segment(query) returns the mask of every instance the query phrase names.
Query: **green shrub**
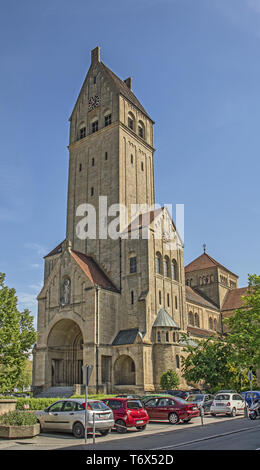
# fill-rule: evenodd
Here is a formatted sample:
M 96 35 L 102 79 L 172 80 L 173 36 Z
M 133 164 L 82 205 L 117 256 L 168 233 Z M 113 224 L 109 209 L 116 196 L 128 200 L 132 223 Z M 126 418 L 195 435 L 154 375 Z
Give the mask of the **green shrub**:
M 174 370 L 168 370 L 168 371 L 163 373 L 160 380 L 160 384 L 163 390 L 165 390 L 176 389 L 180 383 L 178 375 Z
M 18 426 L 31 425 L 37 424 L 37 418 L 35 414 L 33 413 L 28 412 L 24 411 L 16 410 L 15 411 L 11 411 L 7 413 L 0 416 L 0 424 L 7 425 L 14 425 Z
M 66 398 L 36 398 L 24 397 L 18 398 L 20 397 L 16 398 L 17 401 L 16 406 L 16 410 L 24 410 L 26 407 L 27 409 L 36 411 L 37 410 L 44 410 L 56 401 Z M 88 399 L 102 399 L 106 397 L 113 397 L 116 395 L 103 395 L 99 394 L 93 395 L 88 395 Z M 75 395 L 70 398 L 85 398 L 85 395 Z M 5 397 L 5 399 L 7 398 L 14 399 L 14 397 Z

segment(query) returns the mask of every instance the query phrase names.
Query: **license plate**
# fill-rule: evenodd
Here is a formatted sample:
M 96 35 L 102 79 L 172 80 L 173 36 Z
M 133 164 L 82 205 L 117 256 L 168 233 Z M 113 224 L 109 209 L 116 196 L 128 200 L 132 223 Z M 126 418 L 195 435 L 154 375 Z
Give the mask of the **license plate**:
M 141 420 L 138 420 L 137 419 L 136 424 L 141 424 L 145 421 Z
M 197 410 L 197 407 L 193 407 L 192 410 Z

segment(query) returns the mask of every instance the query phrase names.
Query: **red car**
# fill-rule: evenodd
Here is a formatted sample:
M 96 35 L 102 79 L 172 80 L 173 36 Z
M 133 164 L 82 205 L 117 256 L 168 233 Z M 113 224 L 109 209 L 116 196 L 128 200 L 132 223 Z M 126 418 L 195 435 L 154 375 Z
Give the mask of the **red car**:
M 122 433 L 126 432 L 128 427 L 135 427 L 139 430 L 144 430 L 149 421 L 149 417 L 147 412 L 144 407 L 141 401 L 137 399 L 117 398 L 108 398 L 102 400 L 106 405 L 112 409 L 114 417 L 115 425 L 117 432 Z
M 172 424 L 177 424 L 181 420 L 184 422 L 189 422 L 193 418 L 199 416 L 200 412 L 196 404 L 194 403 L 189 403 L 182 399 L 178 397 L 168 396 L 163 397 L 154 397 L 149 399 L 145 401 L 144 406 L 149 416 L 149 420 L 168 420 Z

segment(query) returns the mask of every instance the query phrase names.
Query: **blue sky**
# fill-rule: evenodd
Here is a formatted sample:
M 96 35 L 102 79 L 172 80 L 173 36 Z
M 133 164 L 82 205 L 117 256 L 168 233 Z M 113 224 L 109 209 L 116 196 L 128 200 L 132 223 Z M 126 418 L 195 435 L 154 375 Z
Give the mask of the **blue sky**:
M 35 314 L 37 310 L 35 298 L 43 282 L 43 256 L 65 238 L 68 167 L 68 149 L 69 117 L 90 63 L 90 51 L 99 44 L 102 61 L 123 79 L 129 76 L 133 76 L 133 90 L 155 122 L 155 168 L 156 202 L 164 204 L 185 204 L 185 264 L 202 253 L 202 244 L 206 242 L 208 253 L 240 276 L 240 286 L 246 285 L 248 273 L 259 273 L 260 259 L 259 241 L 260 223 L 259 186 L 260 128 L 260 0 L 134 0 L 130 1 L 48 0 L 36 2 L 32 0 L 10 0 L 1 2 L 0 35 L 1 69 L 0 82 L 0 124 L 1 146 L 0 169 L 0 270 L 7 274 L 7 284 L 16 288 L 21 309 L 27 307 Z

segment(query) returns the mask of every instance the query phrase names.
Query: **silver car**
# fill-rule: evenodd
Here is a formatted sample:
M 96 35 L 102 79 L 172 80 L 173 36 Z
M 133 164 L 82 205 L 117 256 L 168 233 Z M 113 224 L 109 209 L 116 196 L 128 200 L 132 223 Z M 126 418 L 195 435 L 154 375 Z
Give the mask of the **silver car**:
M 55 402 L 44 410 L 36 412 L 37 417 L 42 431 L 56 431 L 73 433 L 74 436 L 78 438 L 83 438 L 85 434 L 85 399 L 64 399 Z M 88 400 L 87 412 L 88 426 L 88 431 L 93 429 L 93 417 L 95 414 L 95 429 L 103 436 L 108 434 L 114 425 L 113 413 L 110 408 L 101 401 L 97 400 Z

